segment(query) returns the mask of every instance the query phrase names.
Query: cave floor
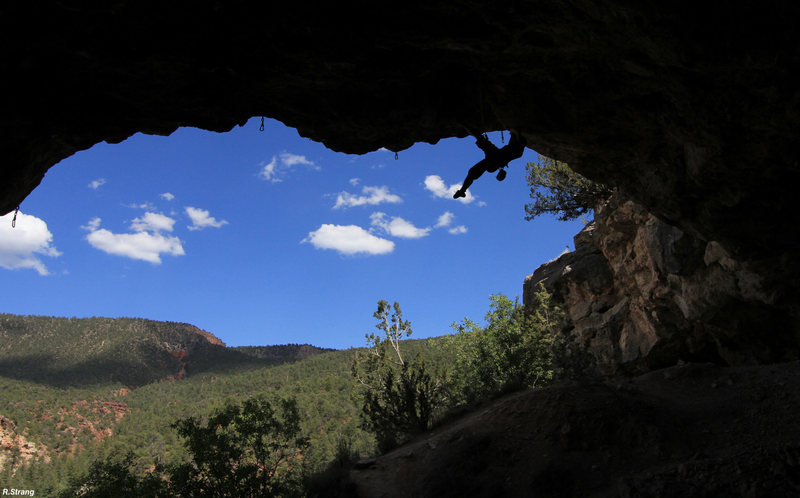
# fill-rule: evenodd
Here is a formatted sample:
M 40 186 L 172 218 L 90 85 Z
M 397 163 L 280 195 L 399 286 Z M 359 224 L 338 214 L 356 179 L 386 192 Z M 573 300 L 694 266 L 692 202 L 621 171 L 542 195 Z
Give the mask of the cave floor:
M 800 362 L 731 368 L 705 364 L 682 364 L 633 378 L 591 383 L 562 382 L 546 388 L 510 394 L 422 435 L 391 452 L 350 470 L 350 479 L 362 497 L 540 496 L 544 497 L 591 496 L 659 497 L 710 496 L 800 496 Z

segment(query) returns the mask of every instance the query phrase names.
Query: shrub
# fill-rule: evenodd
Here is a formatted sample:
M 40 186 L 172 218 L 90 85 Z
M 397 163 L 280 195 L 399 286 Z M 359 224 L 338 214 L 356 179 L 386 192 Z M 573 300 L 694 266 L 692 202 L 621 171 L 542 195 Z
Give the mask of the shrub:
M 490 309 L 485 318 L 488 325 L 481 327 L 469 319 L 451 325 L 457 333 L 448 340 L 444 346 L 454 353 L 454 365 L 449 384 L 456 405 L 473 403 L 512 390 L 540 387 L 554 378 L 553 347 L 563 315 L 560 309 L 552 304 L 550 296 L 541 285 L 535 296 L 536 306 L 526 310 L 517 301 L 513 302 L 502 294 L 490 295 Z
M 597 205 L 608 199 L 613 192 L 612 188 L 592 181 L 571 170 L 567 164 L 539 154 L 537 162 L 531 162 L 526 165 L 528 184 L 531 188 L 530 195 L 534 202 L 525 205 L 526 219 L 531 220 L 544 213 L 558 214 L 558 219 L 564 221 L 575 219 L 595 209 Z
M 383 331 L 383 338 L 374 334 L 367 334 L 368 348 L 367 352 L 357 352 L 352 365 L 352 374 L 357 382 L 355 396 L 362 404 L 362 424 L 365 429 L 375 434 L 379 450 L 385 452 L 399 444 L 412 435 L 427 430 L 430 426 L 436 412 L 441 409 L 443 397 L 442 383 L 439 376 L 431 373 L 426 366 L 425 362 L 419 354 L 411 361 L 404 359 L 400 347 L 400 340 L 412 334 L 410 322 L 403 320 L 399 304 L 395 301 L 390 320 L 389 313 L 391 309 L 386 301 L 381 300 L 373 316 L 380 321 L 375 327 Z

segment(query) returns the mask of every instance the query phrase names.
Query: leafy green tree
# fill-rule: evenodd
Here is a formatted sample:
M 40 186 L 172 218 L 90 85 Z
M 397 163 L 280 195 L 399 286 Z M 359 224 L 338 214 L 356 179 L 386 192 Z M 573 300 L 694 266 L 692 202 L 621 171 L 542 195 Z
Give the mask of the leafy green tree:
M 554 375 L 553 348 L 557 335 L 557 329 L 563 317 L 561 310 L 552 304 L 550 295 L 541 285 L 535 296 L 536 305 L 528 309 L 500 294 L 490 295 L 490 309 L 485 318 L 487 325 L 483 328 L 468 319 L 451 325 L 457 333 L 446 341 L 444 347 L 450 349 L 455 355 L 453 371 L 450 381 L 454 404 L 470 404 L 510 390 L 539 387 L 552 380 Z
M 307 438 L 297 436 L 300 432 L 300 417 L 295 400 L 286 398 L 279 401 L 279 410 L 275 410 L 269 402 L 261 398 L 250 398 L 241 405 L 229 405 L 209 418 L 204 425 L 192 416 L 178 421 L 172 425 L 185 440 L 185 444 L 192 455 L 191 461 L 175 467 L 170 472 L 170 491 L 177 496 L 206 497 L 234 497 L 287 496 L 300 495 L 301 462 L 299 458 L 307 443 Z
M 211 416 L 204 424 L 193 417 L 179 420 L 171 425 L 182 437 L 191 457 L 188 462 L 171 466 L 156 465 L 150 474 L 135 471 L 134 456 L 131 452 L 120 460 L 93 463 L 86 476 L 72 480 L 68 488 L 61 496 L 109 496 L 133 497 L 148 496 L 209 497 L 220 498 L 225 497 L 302 496 L 302 453 L 308 442 L 307 438 L 297 436 L 300 432 L 300 417 L 295 399 L 281 399 L 277 410 L 264 398 L 249 398 L 240 405 L 230 404 Z
M 527 182 L 531 189 L 530 196 L 533 202 L 525 205 L 526 219 L 531 220 L 540 215 L 546 213 L 559 214 L 558 219 L 564 221 L 575 219 L 593 210 L 600 203 L 606 200 L 613 192 L 612 188 L 592 181 L 575 172 L 573 172 L 566 163 L 540 155 L 537 161 L 526 164 L 527 176 Z
M 58 495 L 63 498 L 74 497 L 141 497 L 145 496 L 152 497 L 168 496 L 166 492 L 166 482 L 157 475 L 152 473 L 140 476 L 136 469 L 133 453 L 129 452 L 121 458 L 105 461 L 95 461 L 90 467 L 87 475 L 70 479 L 70 483 L 67 488 Z
M 352 365 L 352 374 L 357 382 L 356 396 L 362 403 L 362 424 L 365 429 L 375 434 L 379 450 L 386 452 L 413 434 L 427 430 L 433 421 L 434 415 L 442 408 L 443 394 L 441 378 L 429 371 L 423 358 L 417 354 L 411 362 L 403 358 L 399 342 L 412 334 L 410 322 L 402 319 L 402 312 L 397 301 L 391 308 L 387 301 L 381 300 L 373 316 L 380 321 L 375 325 L 384 335 L 367 334 L 368 351 L 357 352 Z

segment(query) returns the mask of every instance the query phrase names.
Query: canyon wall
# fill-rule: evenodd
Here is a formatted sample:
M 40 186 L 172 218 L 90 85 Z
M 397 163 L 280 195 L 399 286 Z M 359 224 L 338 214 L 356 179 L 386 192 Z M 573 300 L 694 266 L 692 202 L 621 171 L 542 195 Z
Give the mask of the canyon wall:
M 542 283 L 565 309 L 568 322 L 565 330 L 572 342 L 589 352 L 601 374 L 636 373 L 672 365 L 677 361 L 709 361 L 726 365 L 742 365 L 786 361 L 798 358 L 798 326 L 794 308 L 781 302 L 774 281 L 780 278 L 781 267 L 760 266 L 735 260 L 717 241 L 705 242 L 659 220 L 639 204 L 615 196 L 597 210 L 595 219 L 574 237 L 575 250 L 541 266 L 525 280 L 523 302 L 530 306 L 537 286 Z

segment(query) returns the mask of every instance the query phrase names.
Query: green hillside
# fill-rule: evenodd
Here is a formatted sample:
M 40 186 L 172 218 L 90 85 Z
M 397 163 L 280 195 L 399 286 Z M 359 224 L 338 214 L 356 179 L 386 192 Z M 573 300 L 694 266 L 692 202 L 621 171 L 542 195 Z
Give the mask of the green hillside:
M 485 328 L 465 319 L 451 336 L 422 340 L 407 340 L 411 324 L 403 318 L 399 307 L 380 300 L 374 316 L 386 337 L 367 335 L 370 347 L 330 352 L 306 345 L 227 347 L 215 337 L 190 325 L 133 319 L 69 319 L 0 315 L 0 481 L 3 487 L 36 490 L 36 496 L 109 495 L 197 495 L 198 490 L 238 489 L 239 478 L 262 487 L 273 477 L 298 493 L 317 493 L 334 486 L 347 496 L 347 468 L 357 458 L 391 450 L 414 436 L 512 390 L 541 387 L 573 368 L 558 338 L 561 313 L 543 289 L 537 295 L 540 305 L 532 312 L 502 295 L 491 295 Z M 291 407 L 291 415 L 282 422 L 272 417 L 274 406 Z M 292 450 L 279 440 L 283 437 L 293 438 Z M 268 451 L 278 460 L 265 460 Z M 280 463 L 281 454 L 292 459 Z M 238 409 L 249 406 L 247 415 Z
M 0 314 L 0 377 L 31 381 L 54 387 L 84 387 L 119 383 L 131 388 L 168 378 L 178 379 L 208 371 L 217 372 L 282 363 L 319 353 L 324 350 L 306 345 L 269 346 L 260 348 L 262 354 L 252 354 L 252 348 L 228 348 L 216 337 L 189 324 L 128 318 L 94 318 L 78 319 Z
M 226 347 L 214 336 L 186 324 L 134 319 L 25 317 L 5 314 L 0 315 L 0 440 L 13 442 L 0 448 L 0 482 L 2 486 L 37 490 L 37 496 L 53 496 L 74 476 L 84 474 L 92 461 L 132 452 L 141 468 L 150 468 L 158 461 L 169 463 L 183 460 L 187 455 L 170 423 L 187 416 L 203 417 L 229 403 L 260 395 L 272 400 L 287 396 L 296 397 L 302 416 L 302 430 L 311 440 L 303 459 L 308 473 L 323 471 L 345 446 L 350 453 L 373 454 L 374 438 L 359 428 L 359 409 L 351 399 L 353 382 L 349 368 L 356 350 L 331 351 L 304 345 Z M 427 341 L 405 341 L 407 354 L 431 350 Z

